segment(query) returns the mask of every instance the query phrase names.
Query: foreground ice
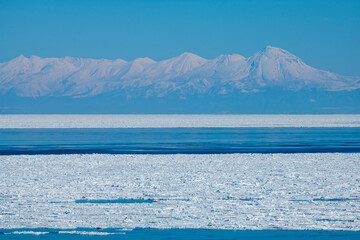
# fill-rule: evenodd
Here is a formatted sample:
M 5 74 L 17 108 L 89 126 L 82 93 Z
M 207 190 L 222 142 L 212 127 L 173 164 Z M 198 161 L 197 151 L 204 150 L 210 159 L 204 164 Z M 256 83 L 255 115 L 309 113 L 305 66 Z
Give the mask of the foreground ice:
M 307 229 L 360 230 L 360 154 L 322 153 L 324 154 L 229 154 L 207 155 L 40 155 L 0 156 L 0 228 L 62 228 L 66 229 L 79 227 L 100 228 L 205 228 L 228 229 Z
M 186 127 L 360 127 L 360 115 L 0 115 L 0 128 L 163 128 Z

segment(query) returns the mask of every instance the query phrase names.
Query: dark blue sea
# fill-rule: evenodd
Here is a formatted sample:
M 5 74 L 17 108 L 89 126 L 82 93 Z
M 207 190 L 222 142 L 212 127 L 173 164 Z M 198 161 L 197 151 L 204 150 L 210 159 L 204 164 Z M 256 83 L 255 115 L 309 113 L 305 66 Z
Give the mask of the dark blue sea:
M 347 240 L 356 240 L 360 239 L 360 232 L 356 231 L 337 231 L 297 230 L 220 230 L 198 229 L 135 229 L 131 231 L 123 231 L 115 229 L 72 229 L 68 230 L 58 229 L 30 229 L 33 232 L 46 232 L 46 234 L 36 235 L 32 233 L 26 234 L 20 234 L 16 231 L 29 231 L 29 229 L 24 229 L 2 230 L 0 228 L 0 239 L 27 239 L 31 240 L 36 239 L 58 239 L 71 240 L 102 239 L 137 240 L 139 239 L 144 240 L 235 240 L 239 239 L 244 240 L 249 240 L 253 239 L 262 240 L 273 240 L 277 239 L 284 240 L 297 240 L 301 239 L 324 240 L 338 240 L 342 239 Z M 93 234 L 94 232 L 101 233 L 116 233 L 112 235 L 84 235 L 87 233 Z M 81 234 L 74 233 L 77 231 L 83 233 Z M 12 232 L 16 232 L 16 234 L 11 234 Z
M 0 129 L 0 155 L 35 154 L 79 154 L 100 153 L 123 154 L 166 154 L 187 153 L 191 154 L 252 153 L 314 153 L 337 152 L 360 152 L 360 128 L 340 128 L 335 128 L 114 128 L 96 128 L 54 129 Z

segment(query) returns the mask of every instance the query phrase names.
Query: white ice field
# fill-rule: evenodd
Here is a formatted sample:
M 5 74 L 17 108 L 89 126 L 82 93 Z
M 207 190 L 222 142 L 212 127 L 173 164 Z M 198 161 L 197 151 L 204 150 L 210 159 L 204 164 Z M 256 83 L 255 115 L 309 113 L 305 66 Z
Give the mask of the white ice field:
M 0 128 L 165 128 L 188 127 L 360 127 L 360 115 L 267 115 L 87 115 L 0 115 Z
M 234 154 L 198 155 L 40 155 L 0 156 L 0 228 L 31 228 L 44 227 L 53 228 L 96 227 L 107 228 L 111 227 L 122 228 L 206 228 L 229 229 L 309 229 L 360 230 L 360 153 L 341 153 L 303 154 Z M 87 203 L 86 200 L 116 200 L 119 199 L 151 199 L 155 202 L 129 203 Z

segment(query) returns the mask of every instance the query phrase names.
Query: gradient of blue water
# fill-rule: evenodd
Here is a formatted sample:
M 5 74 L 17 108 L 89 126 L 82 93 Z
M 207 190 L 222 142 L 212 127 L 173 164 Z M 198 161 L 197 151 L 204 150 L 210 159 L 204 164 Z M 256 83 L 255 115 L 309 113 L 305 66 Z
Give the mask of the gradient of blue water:
M 4 229 L 0 230 L 0 239 L 72 239 L 116 239 L 133 240 L 138 239 L 155 240 L 166 240 L 170 239 L 177 240 L 202 240 L 206 239 L 210 240 L 221 239 L 233 240 L 238 239 L 246 240 L 253 239 L 271 240 L 275 239 L 288 240 L 308 239 L 317 240 L 337 240 L 341 239 L 350 240 L 356 240 L 360 239 L 360 232 L 352 231 L 327 231 L 305 230 L 236 230 L 220 230 L 198 229 L 135 229 L 131 231 L 121 231 L 121 229 L 75 229 L 76 231 L 82 231 L 116 233 L 126 233 L 122 234 L 99 236 L 95 236 L 71 234 L 62 234 L 58 231 L 75 231 L 72 229 L 68 230 L 54 229 L 14 229 L 8 230 Z M 35 236 L 37 235 L 20 234 L 7 234 L 16 231 L 36 231 L 49 232 L 49 234 Z
M 155 154 L 188 153 L 197 153 L 201 154 L 214 153 L 276 153 L 353 152 L 360 152 L 360 128 L 138 128 L 96 129 L 0 129 L 0 155 L 33 154 L 59 154 L 92 153 L 127 153 L 136 154 L 140 153 Z

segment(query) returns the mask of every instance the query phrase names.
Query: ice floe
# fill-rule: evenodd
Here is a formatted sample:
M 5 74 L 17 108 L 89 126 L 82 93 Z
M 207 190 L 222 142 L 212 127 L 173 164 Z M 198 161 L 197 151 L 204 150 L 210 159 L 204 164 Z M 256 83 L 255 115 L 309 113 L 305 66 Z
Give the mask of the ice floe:
M 188 127 L 360 127 L 360 115 L 0 115 L 0 128 L 165 128 Z
M 63 229 L 86 228 L 197 228 L 220 229 L 303 229 L 360 230 L 360 153 L 322 153 L 310 154 L 264 154 L 164 155 L 77 155 L 34 155 L 0 156 L 0 228 L 59 228 Z M 85 198 L 85 203 L 76 202 Z M 128 200 L 122 203 L 119 199 Z M 128 201 L 132 199 L 141 201 Z

